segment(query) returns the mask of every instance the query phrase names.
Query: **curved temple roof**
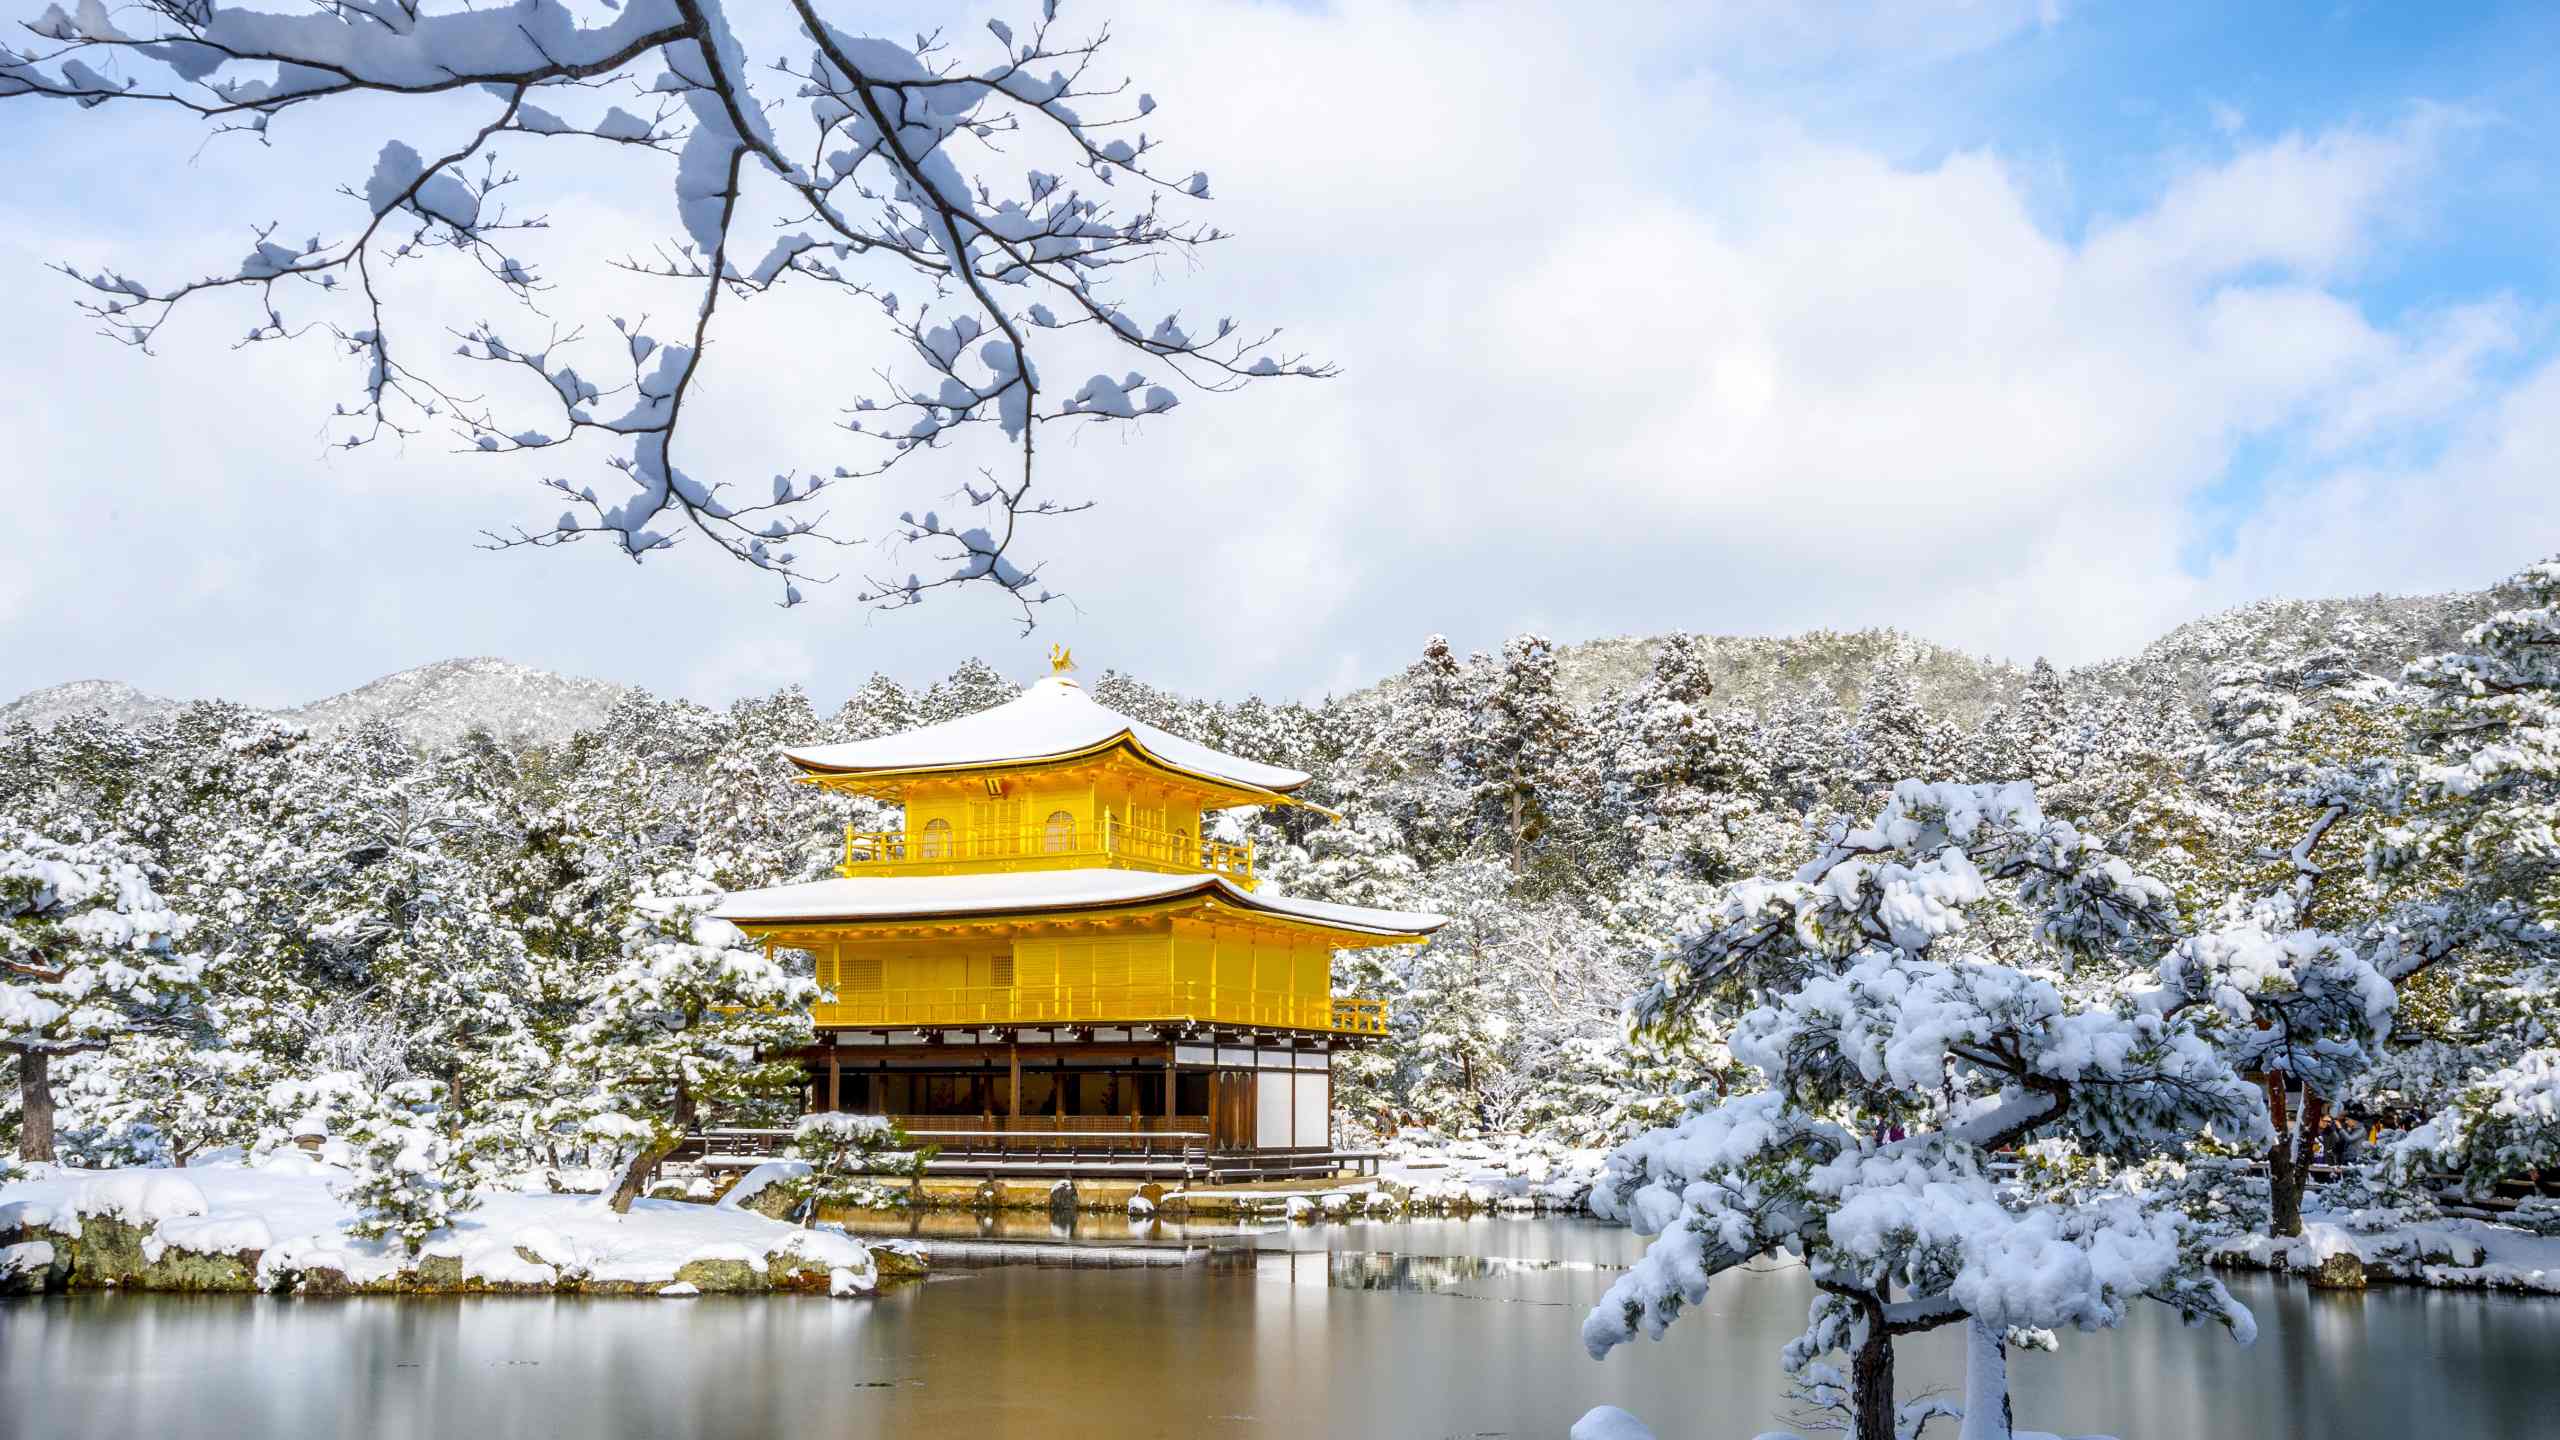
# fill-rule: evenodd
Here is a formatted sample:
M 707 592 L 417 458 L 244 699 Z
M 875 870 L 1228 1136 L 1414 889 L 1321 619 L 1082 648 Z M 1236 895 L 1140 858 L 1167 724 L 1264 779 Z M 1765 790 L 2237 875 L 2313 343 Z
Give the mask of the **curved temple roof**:
M 1030 685 L 1018 698 L 983 712 L 900 733 L 857 742 L 784 749 L 787 760 L 815 774 L 896 773 L 1030 762 L 1075 756 L 1124 740 L 1168 767 L 1227 784 L 1284 795 L 1303 787 L 1311 779 L 1306 773 L 1231 756 L 1120 714 L 1095 702 L 1071 679 L 1055 674 Z
M 1371 909 L 1247 891 L 1216 874 L 1161 874 L 1111 868 L 1038 872 L 833 879 L 729 893 L 710 911 L 715 918 L 750 927 L 1029 913 L 1144 904 L 1203 897 L 1246 913 L 1263 913 L 1337 929 L 1394 938 L 1427 936 L 1447 922 L 1442 915 Z

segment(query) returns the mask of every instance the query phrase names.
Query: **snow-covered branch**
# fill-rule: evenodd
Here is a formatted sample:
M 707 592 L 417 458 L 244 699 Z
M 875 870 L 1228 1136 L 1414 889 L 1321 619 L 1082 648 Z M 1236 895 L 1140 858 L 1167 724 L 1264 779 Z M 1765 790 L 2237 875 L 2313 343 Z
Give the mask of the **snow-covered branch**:
M 28 22 L 38 45 L 0 49 L 0 97 L 163 107 L 263 138 L 281 118 L 357 95 L 399 99 L 402 128 L 468 121 L 460 143 L 432 148 L 387 135 L 368 179 L 339 189 L 361 218 L 308 232 L 263 227 L 245 259 L 194 280 L 148 281 L 112 268 L 59 265 L 91 293 L 81 304 L 110 339 L 154 351 L 174 313 L 229 294 L 252 311 L 239 345 L 324 336 L 353 362 L 357 383 L 330 415 L 332 443 L 352 447 L 441 427 L 474 455 L 580 448 L 616 472 L 613 484 L 546 478 L 567 506 L 554 522 L 490 533 L 492 547 L 549 548 L 599 537 L 637 562 L 691 535 L 780 580 L 786 605 L 834 571 L 809 559 L 815 547 L 855 543 L 820 507 L 830 490 L 986 430 L 1011 456 L 958 488 L 967 519 L 908 509 L 890 532 L 941 569 L 864 568 L 863 600 L 903 608 L 944 587 L 992 583 L 1019 603 L 1026 625 L 1050 594 L 1023 548 L 1023 522 L 1086 508 L 1043 487 L 1036 459 L 1044 427 L 1134 422 L 1265 377 L 1329 377 L 1332 366 L 1273 348 L 1277 332 L 1133 313 L 1111 282 L 1121 269 L 1196 250 L 1224 232 L 1175 212 L 1209 200 L 1208 176 L 1158 171 L 1164 141 L 1141 127 L 1155 101 L 1093 74 L 1108 32 L 1075 39 L 1055 32 L 1053 3 L 1024 34 L 992 21 L 986 58 L 963 62 L 939 33 L 899 43 L 862 34 L 812 0 L 752 11 L 713 0 L 528 0 L 476 9 L 457 1 L 326 0 L 299 14 L 189 0 L 155 0 L 113 13 L 99 0 Z M 429 339 L 384 282 L 394 268 L 444 255 L 469 261 L 490 295 L 526 315 L 574 297 L 578 273 L 546 273 L 526 239 L 550 223 L 508 203 L 527 180 L 496 162 L 497 138 L 593 163 L 618 152 L 672 167 L 671 239 L 609 268 L 679 289 L 682 318 L 667 327 L 617 318 L 618 356 L 579 347 L 603 327 L 557 326 L 535 343 L 487 321 L 450 328 L 459 345 Z M 844 454 L 744 481 L 736 461 L 685 444 L 720 321 L 739 306 L 786 287 L 875 324 L 908 358 L 841 403 Z M 807 58 L 750 65 L 746 24 L 794 33 Z M 502 398 L 465 392 L 454 362 L 498 365 L 512 383 Z M 1046 379 L 1035 356 L 1097 367 L 1082 381 Z M 629 383 L 604 391 L 581 375 L 628 362 Z

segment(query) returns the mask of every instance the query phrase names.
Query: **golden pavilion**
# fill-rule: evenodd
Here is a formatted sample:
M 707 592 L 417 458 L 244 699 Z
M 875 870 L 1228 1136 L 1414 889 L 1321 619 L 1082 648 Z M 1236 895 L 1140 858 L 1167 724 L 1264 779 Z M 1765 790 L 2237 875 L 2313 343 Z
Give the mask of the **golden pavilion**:
M 1006 705 L 875 740 L 785 750 L 807 783 L 902 805 L 902 829 L 847 833 L 838 878 L 729 894 L 714 911 L 768 945 L 809 952 L 825 997 L 814 1009 L 818 1043 L 802 1055 L 810 1108 L 891 1115 L 945 1152 L 937 1170 L 1000 1172 L 1080 1154 L 1117 1170 L 1130 1155 L 1251 1158 L 1253 1170 L 1331 1169 L 1331 1057 L 1386 1033 L 1383 1003 L 1334 994 L 1332 958 L 1337 950 L 1422 942 L 1444 919 L 1276 895 L 1257 878 L 1252 846 L 1209 839 L 1204 823 L 1224 808 L 1294 804 L 1309 775 L 1218 752 L 1105 708 L 1084 692 L 1061 650 L 1050 673 Z

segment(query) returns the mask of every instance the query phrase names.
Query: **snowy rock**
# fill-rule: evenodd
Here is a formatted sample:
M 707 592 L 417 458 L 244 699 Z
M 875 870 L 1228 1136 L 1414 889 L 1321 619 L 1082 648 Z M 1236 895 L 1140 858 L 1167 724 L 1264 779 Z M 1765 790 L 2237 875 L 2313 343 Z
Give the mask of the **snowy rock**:
M 1604 1405 L 1589 1410 L 1572 1425 L 1567 1440 L 1655 1440 L 1655 1433 L 1633 1414 L 1619 1407 Z
M 2332 1290 L 2361 1290 L 2367 1287 L 2365 1268 L 2359 1256 L 2352 1251 L 2340 1250 L 2324 1257 L 2308 1277 L 2312 1288 Z

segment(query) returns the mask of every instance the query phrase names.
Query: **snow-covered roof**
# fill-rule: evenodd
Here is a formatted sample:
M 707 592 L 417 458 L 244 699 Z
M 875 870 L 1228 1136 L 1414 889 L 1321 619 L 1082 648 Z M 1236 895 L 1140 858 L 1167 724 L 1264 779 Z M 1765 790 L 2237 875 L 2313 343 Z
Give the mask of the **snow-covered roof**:
M 856 742 L 785 749 L 784 756 L 803 769 L 825 774 L 893 773 L 1039 761 L 1085 753 L 1123 739 L 1167 767 L 1208 779 L 1255 790 L 1285 794 L 1304 786 L 1311 777 L 1301 772 L 1228 755 L 1110 710 L 1094 701 L 1072 678 L 1054 674 L 1031 685 L 1018 698 L 986 711 L 892 735 Z
M 1326 903 L 1247 890 L 1216 874 L 1166 874 L 1116 869 L 1077 869 L 1012 873 L 840 878 L 730 893 L 718 901 L 711 914 L 742 926 L 882 920 L 1107 907 L 1203 897 L 1234 908 L 1380 936 L 1422 936 L 1445 924 L 1443 916 Z

